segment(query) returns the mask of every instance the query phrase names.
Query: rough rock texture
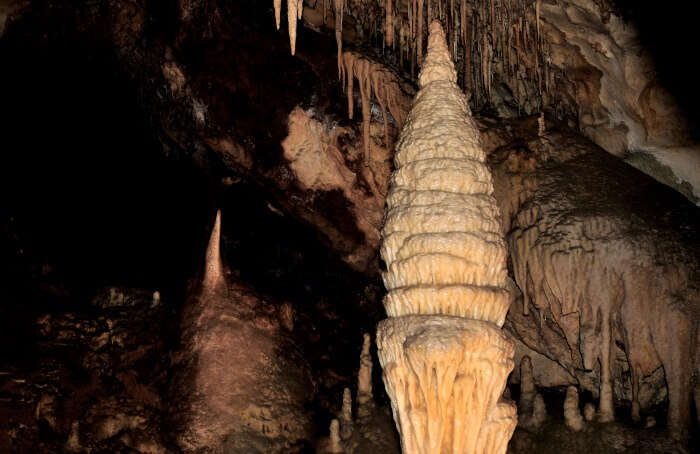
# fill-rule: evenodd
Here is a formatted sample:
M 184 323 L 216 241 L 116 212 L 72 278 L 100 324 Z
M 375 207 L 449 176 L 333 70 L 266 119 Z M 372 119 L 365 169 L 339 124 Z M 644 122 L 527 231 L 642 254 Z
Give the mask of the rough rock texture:
M 613 0 L 460 0 L 416 1 L 386 0 L 375 2 L 364 0 L 347 0 L 342 36 L 345 41 L 372 45 L 381 40 L 386 60 L 413 77 L 422 63 L 428 23 L 436 17 L 445 24 L 449 47 L 457 63 L 463 90 L 469 95 L 472 108 L 494 108 L 500 115 L 511 117 L 544 111 L 579 128 L 583 133 L 607 151 L 627 161 L 662 182 L 674 188 L 696 203 L 700 200 L 700 146 L 676 98 L 685 94 L 676 92 L 674 97 L 659 65 L 642 43 L 641 32 L 658 37 L 670 24 L 668 13 L 664 13 L 660 29 L 640 30 L 630 17 L 637 5 Z M 306 9 L 304 19 L 309 26 L 318 29 L 332 26 L 318 10 L 325 9 L 325 3 L 317 2 Z M 653 20 L 652 3 L 641 2 L 640 9 Z M 665 44 L 673 47 L 677 43 L 669 39 Z M 689 14 L 681 9 L 676 14 Z M 676 71 L 683 71 L 679 62 Z
M 301 451 L 305 441 L 310 439 L 311 422 L 304 408 L 313 390 L 308 369 L 303 357 L 289 338 L 282 315 L 271 305 L 240 284 L 227 284 L 219 253 L 220 215 L 218 213 L 207 252 L 207 260 L 201 288 L 183 309 L 181 347 L 175 356 L 173 366 L 176 372 L 170 388 L 170 420 L 175 427 L 176 442 L 181 452 L 230 452 L 287 453 Z
M 319 191 L 338 194 L 348 201 L 349 210 L 358 230 L 363 234 L 365 243 L 363 247 L 348 253 L 345 260 L 354 264 L 368 263 L 374 254 L 372 247 L 377 248 L 379 241 L 379 230 L 390 169 L 390 155 L 384 147 L 373 143 L 369 145 L 363 157 L 357 156 L 361 152 L 348 144 L 341 147 L 339 141 L 345 136 L 353 133 L 351 129 L 338 126 L 329 128 L 317 119 L 313 118 L 312 113 L 298 108 L 289 113 L 288 135 L 282 143 L 285 158 L 301 189 L 305 191 Z M 356 170 L 351 170 L 346 160 L 346 156 L 357 159 L 367 163 Z M 362 176 L 369 187 L 369 192 L 358 185 L 358 176 Z M 339 149 L 344 147 L 345 156 Z
M 541 8 L 544 30 L 552 44 L 552 62 L 574 76 L 573 80 L 579 88 L 576 100 L 579 109 L 578 122 L 580 130 L 605 150 L 627 161 L 660 181 L 678 190 L 696 203 L 700 200 L 700 146 L 691 138 L 688 122 L 677 102 L 664 85 L 649 52 L 641 43 L 638 30 L 613 7 L 614 2 L 596 2 L 584 0 L 570 0 L 556 4 L 543 3 Z M 633 155 L 626 157 L 631 152 L 644 152 L 646 159 Z
M 698 288 L 700 265 L 700 242 L 695 229 L 699 214 L 696 208 L 642 174 L 609 156 L 585 141 L 565 136 L 555 129 L 548 129 L 544 137 L 536 137 L 537 126 L 532 122 L 529 140 L 525 129 L 516 130 L 512 125 L 485 134 L 494 173 L 495 194 L 500 205 L 516 282 L 523 293 L 522 314 L 511 314 L 512 330 L 523 342 L 561 364 L 574 376 L 600 367 L 600 402 L 598 411 L 600 420 L 613 420 L 614 362 L 615 345 L 623 346 L 631 376 L 633 405 L 638 407 L 640 382 L 663 365 L 669 396 L 668 425 L 680 439 L 686 437 L 690 421 L 690 403 L 696 376 L 697 321 L 700 315 Z M 525 328 L 518 320 L 534 320 L 534 330 Z M 515 132 L 523 135 L 517 142 L 508 142 Z
M 401 133 L 395 158 L 396 166 L 388 199 L 381 252 L 387 266 L 383 279 L 389 293 L 384 303 L 391 318 L 380 323 L 377 334 L 378 355 L 404 453 L 504 453 L 517 420 L 514 404 L 502 398 L 507 377 L 513 367 L 513 347 L 500 329 L 508 308 L 509 296 L 506 290 L 505 250 L 499 232 L 498 213 L 491 195 L 492 187 L 478 133 L 465 98 L 456 85 L 456 75 L 440 22 L 431 23 L 428 51 L 420 77 L 421 86 Z
M 167 378 L 167 351 L 162 330 L 167 327 L 167 313 L 160 304 L 155 302 L 148 291 L 110 287 L 94 298 L 95 310 L 46 314 L 39 317 L 34 328 L 38 337 L 36 355 L 10 364 L 3 357 L 0 366 L 0 451 L 6 453 L 36 453 L 129 452 L 161 454 L 169 451 L 160 430 L 164 407 L 160 391 Z M 109 294 L 124 295 L 130 304 L 116 304 Z

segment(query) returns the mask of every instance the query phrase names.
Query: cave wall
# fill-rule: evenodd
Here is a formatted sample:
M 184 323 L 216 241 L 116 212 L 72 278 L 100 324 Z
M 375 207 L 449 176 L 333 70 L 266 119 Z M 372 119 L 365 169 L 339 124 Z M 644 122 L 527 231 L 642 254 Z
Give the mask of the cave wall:
M 617 352 L 625 352 L 632 387 L 632 418 L 639 419 L 639 384 L 646 377 L 655 381 L 654 371 L 663 365 L 669 396 L 668 424 L 677 437 L 686 438 L 691 424 L 691 399 L 696 388 L 699 305 L 698 276 L 700 265 L 699 243 L 694 227 L 698 214 L 697 209 L 675 193 L 581 139 L 564 135 L 554 126 L 539 136 L 537 128 L 522 132 L 514 142 L 508 143 L 509 131 L 507 126 L 484 133 L 485 141 L 494 152 L 490 156 L 494 171 L 495 192 L 501 208 L 515 280 L 523 294 L 521 314 L 511 311 L 509 319 L 513 333 L 533 349 L 558 362 L 573 376 L 583 375 L 582 384 L 591 378 L 586 371 L 599 369 L 599 420 L 609 421 L 614 418 L 614 382 L 622 380 L 621 369 L 614 367 Z
M 507 117 L 544 111 L 570 123 L 604 149 L 680 192 L 696 204 L 700 196 L 700 156 L 696 131 L 697 113 L 686 98 L 698 99 L 692 94 L 693 84 L 687 77 L 674 75 L 683 72 L 683 53 L 677 50 L 678 43 L 693 39 L 687 32 L 691 26 L 669 9 L 660 10 L 650 2 L 633 3 L 616 0 L 484 0 L 464 2 L 420 2 L 347 0 L 344 4 L 343 37 L 347 45 L 380 47 L 384 60 L 414 78 L 422 57 L 427 31 L 425 23 L 437 16 L 447 25 L 448 39 L 460 70 L 462 87 L 471 97 L 471 107 L 476 111 L 490 110 Z M 335 25 L 335 9 L 330 2 L 307 2 L 303 17 L 308 27 L 331 30 Z M 681 8 L 678 15 L 693 14 Z M 676 59 L 664 58 L 665 54 L 673 55 Z

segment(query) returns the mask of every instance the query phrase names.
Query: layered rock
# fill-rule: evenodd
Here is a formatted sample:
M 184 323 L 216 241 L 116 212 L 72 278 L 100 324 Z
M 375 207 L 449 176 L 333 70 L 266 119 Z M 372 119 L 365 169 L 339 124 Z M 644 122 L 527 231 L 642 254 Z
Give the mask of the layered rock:
M 505 251 L 490 179 L 478 133 L 465 98 L 456 84 L 456 75 L 440 22 L 431 23 L 428 51 L 420 77 L 420 89 L 400 135 L 382 235 L 381 253 L 388 267 L 382 278 L 388 290 L 385 305 L 390 318 L 380 323 L 377 335 L 378 353 L 404 453 L 504 453 L 516 423 L 515 405 L 502 399 L 506 379 L 513 367 L 513 346 L 501 330 L 509 304 L 506 282 Z

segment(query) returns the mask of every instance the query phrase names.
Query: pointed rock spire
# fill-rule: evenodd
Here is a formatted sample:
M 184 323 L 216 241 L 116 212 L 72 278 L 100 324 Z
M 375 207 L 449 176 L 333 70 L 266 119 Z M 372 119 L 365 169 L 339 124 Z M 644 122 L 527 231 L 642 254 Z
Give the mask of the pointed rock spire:
M 204 275 L 202 286 L 205 291 L 212 291 L 225 286 L 223 267 L 220 252 L 221 222 L 221 211 L 218 210 L 207 248 L 206 255 Z

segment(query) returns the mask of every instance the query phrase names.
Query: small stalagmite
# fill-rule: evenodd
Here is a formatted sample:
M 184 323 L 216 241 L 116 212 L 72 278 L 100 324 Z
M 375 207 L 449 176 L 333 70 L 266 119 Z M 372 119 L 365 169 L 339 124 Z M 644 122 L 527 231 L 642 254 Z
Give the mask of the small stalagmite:
M 329 447 L 328 452 L 337 454 L 343 452 L 339 426 L 340 427 L 338 419 L 332 419 L 330 426 L 330 434 Z
M 344 388 L 342 404 L 341 416 L 340 435 L 341 439 L 346 440 L 352 435 L 353 430 L 352 407 L 352 399 L 350 389 Z
M 579 408 L 579 397 L 577 388 L 574 386 L 568 386 L 564 406 L 565 425 L 575 432 L 581 431 L 584 427 L 584 421 Z
M 358 390 L 357 394 L 358 410 L 358 416 L 365 416 L 371 411 L 371 407 L 373 403 L 372 378 L 372 358 L 370 353 L 371 339 L 369 334 L 365 334 L 364 337 L 362 351 L 360 357 L 360 365 L 358 373 Z
M 539 428 L 544 422 L 547 418 L 546 407 L 543 396 L 538 393 L 535 398 L 533 406 L 533 411 L 531 417 L 531 427 L 535 428 Z
M 532 363 L 530 357 L 526 355 L 522 359 L 520 367 L 520 395 L 518 407 L 521 414 L 523 413 L 527 414 L 532 411 L 536 394 L 536 389 L 533 378 Z
M 507 377 L 513 367 L 514 346 L 501 330 L 509 304 L 506 282 L 505 246 L 501 233 L 491 179 L 478 133 L 465 97 L 456 84 L 457 76 L 440 22 L 430 24 L 428 47 L 419 78 L 420 90 L 406 119 L 398 142 L 395 160 L 396 167 L 388 197 L 381 253 L 388 268 L 382 277 L 389 292 L 384 303 L 390 318 L 379 324 L 377 335 L 378 354 L 404 454 L 504 454 L 517 421 L 515 404 L 502 398 Z M 422 15 L 419 10 L 418 27 L 420 36 Z
M 518 404 L 518 412 L 520 416 L 517 425 L 527 428 L 539 428 L 546 418 L 546 407 L 542 395 L 537 392 L 533 376 L 532 363 L 530 357 L 526 355 L 522 359 L 520 367 L 520 398 Z

